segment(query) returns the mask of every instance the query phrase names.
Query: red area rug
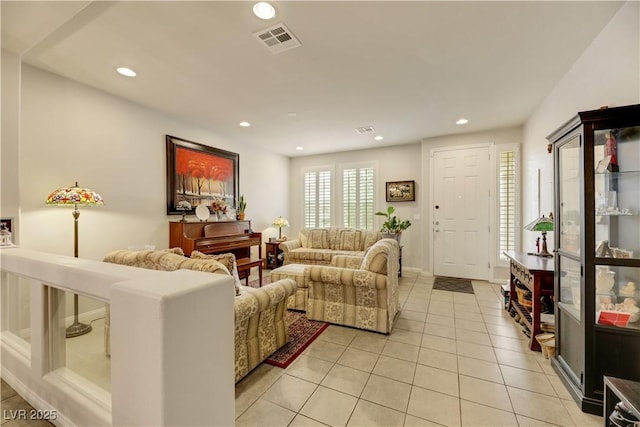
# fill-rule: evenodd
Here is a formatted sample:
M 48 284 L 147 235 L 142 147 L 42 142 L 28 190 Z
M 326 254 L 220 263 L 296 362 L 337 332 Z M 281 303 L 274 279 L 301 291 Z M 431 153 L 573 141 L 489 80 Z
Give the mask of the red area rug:
M 308 320 L 304 313 L 295 311 L 287 311 L 288 321 L 289 326 L 288 330 L 289 334 L 289 341 L 264 361 L 267 363 L 282 368 L 287 368 L 330 324 L 319 321 Z

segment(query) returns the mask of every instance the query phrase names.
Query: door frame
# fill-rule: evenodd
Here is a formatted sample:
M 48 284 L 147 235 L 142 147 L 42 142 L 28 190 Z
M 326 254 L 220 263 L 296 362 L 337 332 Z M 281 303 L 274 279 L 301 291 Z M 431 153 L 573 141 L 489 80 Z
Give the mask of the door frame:
M 493 282 L 495 277 L 494 270 L 497 264 L 497 255 L 494 250 L 497 246 L 496 239 L 497 221 L 496 180 L 497 170 L 495 158 L 496 154 L 496 144 L 492 142 L 490 143 L 484 143 L 461 145 L 436 147 L 429 149 L 429 191 L 428 204 L 425 208 L 424 213 L 427 219 L 426 230 L 426 236 L 429 242 L 429 262 L 431 274 L 435 276 L 434 252 L 434 238 L 433 227 L 434 183 L 435 179 L 434 157 L 436 152 L 446 152 L 479 148 L 487 148 L 489 153 L 488 186 L 487 190 L 489 194 L 489 209 L 488 218 L 489 236 L 487 240 L 489 255 L 489 267 L 488 280 Z

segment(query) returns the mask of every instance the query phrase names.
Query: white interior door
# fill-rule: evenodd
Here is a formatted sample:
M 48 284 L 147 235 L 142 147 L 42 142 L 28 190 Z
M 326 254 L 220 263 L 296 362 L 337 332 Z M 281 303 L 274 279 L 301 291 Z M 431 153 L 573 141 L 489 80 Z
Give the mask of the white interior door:
M 434 275 L 483 280 L 489 280 L 489 211 L 490 207 L 489 186 L 489 147 L 481 147 L 444 151 L 436 151 L 433 156 L 433 203 L 432 207 Z

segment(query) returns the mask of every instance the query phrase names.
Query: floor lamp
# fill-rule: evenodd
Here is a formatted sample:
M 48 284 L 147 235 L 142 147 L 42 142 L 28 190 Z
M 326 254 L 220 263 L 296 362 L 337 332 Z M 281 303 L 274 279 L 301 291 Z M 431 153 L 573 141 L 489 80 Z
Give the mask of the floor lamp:
M 100 195 L 86 188 L 78 187 L 77 181 L 74 187 L 65 187 L 57 189 L 50 194 L 45 203 L 52 206 L 73 207 L 72 215 L 74 219 L 74 257 L 78 258 L 78 224 L 80 213 L 78 206 L 89 206 L 104 205 L 104 201 Z M 78 316 L 78 295 L 74 293 L 74 319 L 73 324 L 66 329 L 66 337 L 69 338 L 86 334 L 92 330 L 91 325 L 80 323 Z

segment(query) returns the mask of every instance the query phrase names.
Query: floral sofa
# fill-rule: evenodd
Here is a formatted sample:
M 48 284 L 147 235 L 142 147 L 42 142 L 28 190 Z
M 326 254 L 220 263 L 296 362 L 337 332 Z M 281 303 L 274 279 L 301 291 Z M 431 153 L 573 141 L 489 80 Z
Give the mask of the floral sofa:
M 299 231 L 297 239 L 283 242 L 279 246 L 284 254 L 284 264 L 330 265 L 333 255 L 348 255 L 363 256 L 366 250 L 383 237 L 379 231 L 334 227 L 327 228 L 304 228 Z
M 103 261 L 113 263 L 156 270 L 171 271 L 181 269 L 189 269 L 220 274 L 233 275 L 236 279 L 236 295 L 234 304 L 235 318 L 234 322 L 235 326 L 234 338 L 235 344 L 235 381 L 237 382 L 275 351 L 288 342 L 288 326 L 286 322 L 286 300 L 295 293 L 295 282 L 290 279 L 285 279 L 257 288 L 253 288 L 240 286 L 235 269 L 235 258 L 232 254 L 214 255 L 207 255 L 194 251 L 191 258 L 184 257 L 181 248 L 176 249 L 139 251 L 117 250 L 107 254 Z M 107 307 L 105 326 L 105 348 L 109 354 L 109 312 Z
M 297 239 L 283 242 L 278 246 L 284 253 L 284 266 L 291 265 L 331 265 L 335 255 L 358 256 L 363 257 L 366 250 L 383 237 L 379 231 L 361 230 L 351 228 L 329 227 L 327 228 L 304 228 L 300 230 Z M 292 277 L 297 276 L 297 287 L 295 297 L 290 299 L 288 308 L 305 311 L 308 299 L 308 282 L 302 278 L 301 267 L 291 266 L 293 270 L 301 270 L 294 275 L 290 276 L 285 272 L 281 274 L 276 273 L 275 277 Z
M 400 309 L 398 283 L 398 263 L 399 247 L 396 239 L 381 239 L 372 246 L 363 257 L 351 256 L 335 256 L 331 266 L 312 265 L 304 268 L 304 281 L 309 284 L 306 316 L 311 319 L 389 334 L 392 330 L 395 318 Z

